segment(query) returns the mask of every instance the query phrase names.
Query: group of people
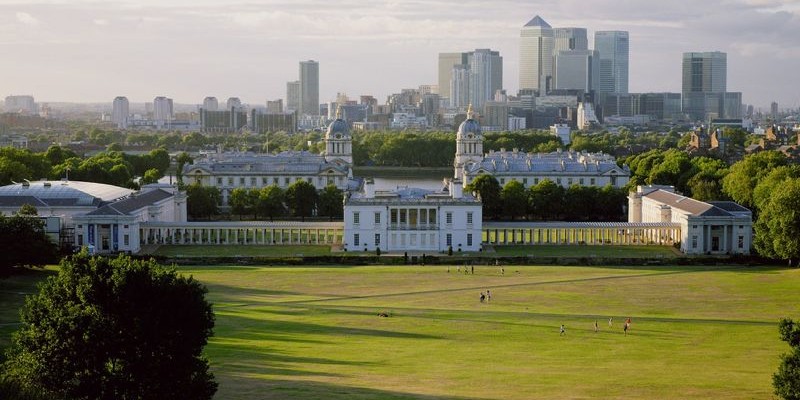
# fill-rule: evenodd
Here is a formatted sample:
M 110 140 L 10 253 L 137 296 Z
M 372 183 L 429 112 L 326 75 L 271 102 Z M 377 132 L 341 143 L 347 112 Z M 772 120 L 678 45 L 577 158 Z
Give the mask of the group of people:
M 631 326 L 631 319 L 632 318 L 628 317 L 625 322 L 623 328 L 624 335 L 628 335 L 627 334 Z M 565 325 L 561 324 L 560 329 L 560 336 L 566 334 Z M 598 322 L 596 319 L 594 322 L 594 331 L 595 333 L 599 332 L 599 327 Z M 608 321 L 609 327 L 610 329 L 613 325 L 613 317 L 610 317 Z
M 483 292 L 480 293 L 480 297 L 479 298 L 481 303 L 488 302 L 492 301 L 491 300 L 491 294 L 490 290 L 487 289 L 485 293 Z

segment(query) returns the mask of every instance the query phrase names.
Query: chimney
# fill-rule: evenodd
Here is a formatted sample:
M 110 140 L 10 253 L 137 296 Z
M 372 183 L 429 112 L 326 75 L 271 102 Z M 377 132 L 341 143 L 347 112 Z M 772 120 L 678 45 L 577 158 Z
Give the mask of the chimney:
M 365 198 L 374 198 L 375 196 L 375 187 L 374 180 L 371 178 L 365 178 L 363 189 Z
M 448 189 L 453 199 L 459 199 L 463 197 L 463 182 L 459 179 L 453 179 L 449 181 L 449 185 Z

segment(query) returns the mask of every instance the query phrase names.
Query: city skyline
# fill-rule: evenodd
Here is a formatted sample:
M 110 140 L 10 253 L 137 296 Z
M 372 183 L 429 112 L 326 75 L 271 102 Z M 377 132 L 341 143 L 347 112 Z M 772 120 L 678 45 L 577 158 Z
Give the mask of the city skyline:
M 378 1 L 367 5 L 354 1 L 334 4 L 318 1 L 215 2 L 210 0 L 157 2 L 123 0 L 109 3 L 44 1 L 31 3 L 0 0 L 0 43 L 9 62 L 0 65 L 2 95 L 31 94 L 40 102 L 109 102 L 117 96 L 126 96 L 133 104 L 152 100 L 156 96 L 166 96 L 182 104 L 200 104 L 206 96 L 241 98 L 244 103 L 262 105 L 269 99 L 285 98 L 286 82 L 296 80 L 298 61 L 313 59 L 325 66 L 320 73 L 320 102 L 332 101 L 340 91 L 354 98 L 367 93 L 383 101 L 390 93 L 437 82 L 438 54 L 480 48 L 492 48 L 503 57 L 504 89 L 515 95 L 519 85 L 519 31 L 525 23 L 538 14 L 554 27 L 585 27 L 591 39 L 596 31 L 621 30 L 630 32 L 630 92 L 681 92 L 681 61 L 683 52 L 728 52 L 728 90 L 743 93 L 742 101 L 767 110 L 773 100 L 783 108 L 800 106 L 800 95 L 789 89 L 800 64 L 800 4 L 789 1 L 752 0 L 693 2 L 679 0 L 654 5 L 613 1 L 583 3 L 575 0 L 530 2 L 501 0 L 486 7 L 477 2 Z

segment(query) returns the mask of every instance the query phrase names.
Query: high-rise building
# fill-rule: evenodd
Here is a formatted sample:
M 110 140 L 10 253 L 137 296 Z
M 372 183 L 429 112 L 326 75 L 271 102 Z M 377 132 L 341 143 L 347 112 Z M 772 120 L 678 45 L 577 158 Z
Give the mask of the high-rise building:
M 286 103 L 287 111 L 300 111 L 300 81 L 292 81 L 287 83 L 287 88 Z
M 683 113 L 693 120 L 706 120 L 712 118 L 737 118 L 741 116 L 741 93 L 727 93 L 727 53 L 715 51 L 713 52 L 688 52 L 683 54 L 682 67 L 682 103 Z
M 161 128 L 165 126 L 169 126 L 171 124 L 173 117 L 173 101 L 171 98 L 167 98 L 163 96 L 157 96 L 153 102 L 153 117 L 156 127 Z
M 553 28 L 554 42 L 553 52 L 556 56 L 560 51 L 583 50 L 588 50 L 588 43 L 587 30 L 584 28 Z
M 300 62 L 299 74 L 300 82 L 300 94 L 299 98 L 300 106 L 300 114 L 315 115 L 319 115 L 319 63 L 312 60 Z
M 230 110 L 234 108 L 238 109 L 242 108 L 242 104 L 241 100 L 237 97 L 229 97 L 226 102 L 226 110 Z
M 554 72 L 553 89 L 581 90 L 585 93 L 596 92 L 599 87 L 599 69 L 598 65 L 599 57 L 598 52 L 594 50 L 562 50 L 557 53 L 554 58 Z
M 129 102 L 127 98 L 123 96 L 118 96 L 113 100 L 112 107 L 112 121 L 116 123 L 119 129 L 126 129 L 128 125 L 128 119 L 130 114 L 129 109 Z
M 5 98 L 5 111 L 8 112 L 26 114 L 36 114 L 37 110 L 36 104 L 33 96 L 27 95 L 12 95 Z
M 629 33 L 626 31 L 597 31 L 595 35 L 594 50 L 598 51 L 600 61 L 599 65 L 600 73 L 599 91 L 602 93 L 628 93 L 629 69 Z
M 554 34 L 551 26 L 537 15 L 522 27 L 520 38 L 520 71 L 519 84 L 520 90 L 533 89 L 543 95 L 547 93 L 553 72 L 552 59 L 554 44 Z
M 266 113 L 269 114 L 278 114 L 283 113 L 283 101 L 282 99 L 278 99 L 273 101 L 267 100 L 266 105 Z
M 496 91 L 502 89 L 502 58 L 497 51 L 493 51 L 489 49 L 478 49 L 468 53 L 468 59 L 470 82 L 469 86 L 470 96 L 470 101 L 476 109 L 482 109 L 484 103 L 489 100 L 492 100 Z
M 470 102 L 470 73 L 468 65 L 454 65 L 451 75 L 450 90 L 450 106 L 458 108 L 467 106 Z
M 208 111 L 217 111 L 218 109 L 218 101 L 216 97 L 210 96 L 204 99 L 202 108 Z
M 778 117 L 778 103 L 773 101 L 771 104 L 771 116 L 773 121 L 777 121 Z
M 449 98 L 451 90 L 451 84 L 453 68 L 459 65 L 467 65 L 467 54 L 459 52 L 460 53 L 439 53 L 438 70 L 438 87 L 440 96 Z

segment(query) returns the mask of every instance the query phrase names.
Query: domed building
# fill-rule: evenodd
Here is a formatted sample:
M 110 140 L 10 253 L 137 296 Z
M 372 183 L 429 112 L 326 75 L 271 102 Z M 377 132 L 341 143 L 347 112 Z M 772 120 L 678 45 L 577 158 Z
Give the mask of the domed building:
M 454 163 L 455 168 L 454 177 L 458 179 L 464 179 L 463 172 L 468 165 L 481 162 L 483 159 L 483 137 L 479 123 L 475 120 L 471 104 L 467 112 L 467 119 L 460 124 L 457 133 L 457 145 Z
M 462 180 L 464 187 L 479 175 L 486 174 L 494 176 L 502 187 L 510 181 L 519 181 L 527 188 L 534 186 L 547 179 L 565 188 L 575 185 L 601 187 L 608 185 L 618 188 L 624 187 L 630 180 L 630 169 L 626 166 L 618 166 L 613 156 L 607 154 L 566 151 L 559 151 L 548 153 L 528 153 L 518 149 L 483 152 L 483 138 L 480 125 L 474 117 L 470 106 L 467 113 L 467 118 L 459 127 L 457 134 L 457 145 L 454 163 L 454 177 Z
M 321 155 L 306 151 L 285 151 L 275 154 L 243 152 L 210 153 L 188 165 L 184 166 L 183 173 L 185 183 L 199 183 L 205 186 L 218 187 L 222 196 L 222 205 L 227 206 L 230 193 L 236 188 L 257 189 L 273 185 L 285 189 L 295 182 L 305 180 L 320 190 L 331 184 L 344 191 L 356 186 L 352 172 L 352 138 L 347 122 L 340 117 L 341 113 L 337 111 L 337 118 L 329 124 L 324 138 L 325 148 Z
M 341 118 L 341 106 L 338 106 L 336 114 L 336 119 L 328 126 L 325 137 L 326 148 L 324 154 L 326 162 L 335 163 L 341 165 L 346 165 L 350 166 L 353 164 L 352 151 L 352 138 L 348 123 Z

